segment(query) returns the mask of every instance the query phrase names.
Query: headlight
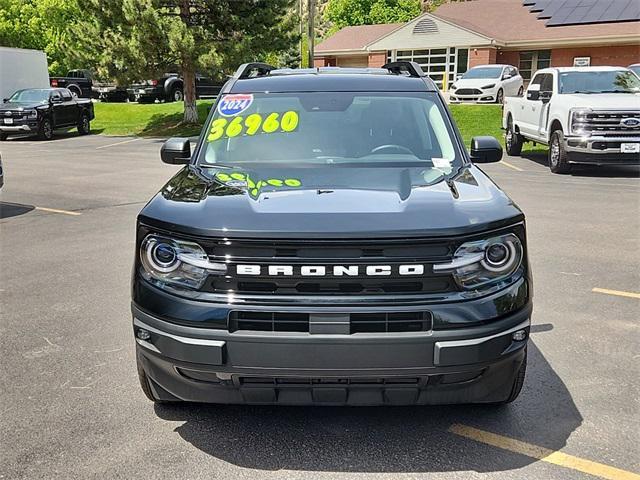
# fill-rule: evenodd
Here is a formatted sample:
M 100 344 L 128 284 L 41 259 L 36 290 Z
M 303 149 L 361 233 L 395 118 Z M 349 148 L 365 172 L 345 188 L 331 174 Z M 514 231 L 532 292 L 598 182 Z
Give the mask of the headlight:
M 467 290 L 472 290 L 488 286 L 509 278 L 521 266 L 523 258 L 523 250 L 522 243 L 516 235 L 510 233 L 483 240 L 464 243 L 456 250 L 453 260 L 445 264 L 435 264 L 433 268 L 434 272 L 451 273 L 460 287 Z
M 202 286 L 208 275 L 224 275 L 227 269 L 225 263 L 214 263 L 209 261 L 208 257 L 202 247 L 196 243 L 151 234 L 144 238 L 141 246 L 140 256 L 145 278 L 158 281 L 162 283 L 197 289 Z
M 37 110 L 30 110 L 24 113 L 28 114 L 27 115 L 27 118 L 32 119 L 37 118 L 38 112 L 37 114 Z
M 490 89 L 495 88 L 496 85 L 495 84 L 491 84 L 486 86 L 481 87 L 481 89 Z
M 570 125 L 570 129 L 572 134 L 581 135 L 587 135 L 591 133 L 590 131 L 585 128 L 588 124 L 588 115 L 593 111 L 590 109 L 571 109 L 569 121 Z

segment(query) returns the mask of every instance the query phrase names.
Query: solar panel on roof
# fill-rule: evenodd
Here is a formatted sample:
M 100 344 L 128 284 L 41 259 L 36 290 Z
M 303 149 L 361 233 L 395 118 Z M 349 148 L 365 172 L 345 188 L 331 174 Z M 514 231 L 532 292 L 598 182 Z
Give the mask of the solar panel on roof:
M 568 25 L 634 21 L 640 21 L 640 0 L 523 0 L 523 6 L 528 7 L 532 13 L 538 13 L 537 18 L 547 20 L 545 25 L 550 27 Z

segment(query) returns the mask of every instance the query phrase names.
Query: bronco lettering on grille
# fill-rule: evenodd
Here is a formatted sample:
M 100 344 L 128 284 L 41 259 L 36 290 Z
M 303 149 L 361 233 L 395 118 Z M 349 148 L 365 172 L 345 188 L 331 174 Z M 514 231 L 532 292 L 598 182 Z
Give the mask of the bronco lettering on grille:
M 261 275 L 274 276 L 291 276 L 295 275 L 308 277 L 329 276 L 357 276 L 361 275 L 372 276 L 389 276 L 393 274 L 404 276 L 416 276 L 424 274 L 425 268 L 424 264 L 386 265 L 336 265 L 332 266 L 312 265 L 301 265 L 297 266 L 289 265 L 269 265 L 265 266 L 252 264 L 254 265 L 236 265 L 236 271 L 237 275 L 248 275 L 257 276 Z

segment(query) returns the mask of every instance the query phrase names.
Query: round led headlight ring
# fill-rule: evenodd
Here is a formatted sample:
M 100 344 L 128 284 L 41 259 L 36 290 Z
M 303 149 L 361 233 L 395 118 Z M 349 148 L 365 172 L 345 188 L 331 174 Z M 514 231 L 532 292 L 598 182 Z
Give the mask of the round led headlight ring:
M 148 262 L 153 269 L 161 273 L 169 273 L 177 269 L 180 263 L 175 247 L 169 243 L 153 239 L 148 241 L 145 250 L 145 255 Z
M 481 263 L 486 270 L 493 272 L 504 272 L 510 270 L 518 257 L 516 247 L 513 242 L 505 241 L 507 242 L 496 242 L 489 245 L 485 248 L 485 256 Z

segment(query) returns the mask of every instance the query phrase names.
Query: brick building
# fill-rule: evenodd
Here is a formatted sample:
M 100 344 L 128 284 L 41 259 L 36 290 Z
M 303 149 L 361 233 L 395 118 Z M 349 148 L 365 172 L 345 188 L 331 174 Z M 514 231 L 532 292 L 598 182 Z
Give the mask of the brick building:
M 610 17 L 600 16 L 604 21 L 579 15 L 581 11 L 571 12 L 558 20 L 535 9 L 535 2 L 518 0 L 473 0 L 464 2 L 455 2 L 442 5 L 432 14 L 424 14 L 404 24 L 392 24 L 346 27 L 316 46 L 315 66 L 365 66 L 378 67 L 391 60 L 413 60 L 420 64 L 425 72 L 441 87 L 445 76 L 450 84 L 457 75 L 476 65 L 497 63 L 517 65 L 526 81 L 538 69 L 550 66 L 594 65 L 609 65 L 624 66 L 640 62 L 640 12 L 625 16 L 618 13 L 617 19 L 609 7 Z M 598 8 L 606 7 L 607 0 L 598 0 Z

